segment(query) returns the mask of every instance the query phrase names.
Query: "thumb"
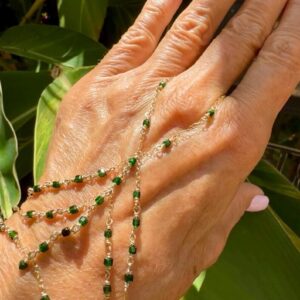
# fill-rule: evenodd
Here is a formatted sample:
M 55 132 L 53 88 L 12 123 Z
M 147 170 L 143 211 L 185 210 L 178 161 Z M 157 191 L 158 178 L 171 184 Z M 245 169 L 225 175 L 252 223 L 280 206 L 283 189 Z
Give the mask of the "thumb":
M 255 212 L 263 210 L 268 206 L 269 201 L 268 197 L 264 196 L 263 191 L 258 187 L 252 184 L 248 183 L 243 183 L 239 188 L 235 196 L 223 215 L 210 230 L 206 235 L 205 239 L 202 239 L 197 248 L 196 254 L 199 255 L 199 248 L 201 249 L 202 253 L 201 257 L 206 259 L 201 261 L 204 265 L 201 266 L 202 269 L 211 266 L 217 259 L 223 250 L 226 243 L 228 237 L 232 229 L 238 222 L 246 210 L 249 211 Z M 203 249 L 203 244 L 205 246 Z
M 248 183 L 243 183 L 238 190 L 234 198 L 222 217 L 221 218 L 218 227 L 226 228 L 227 234 L 228 234 L 246 211 L 251 212 L 257 212 L 266 209 L 269 203 L 269 199 L 258 186 Z

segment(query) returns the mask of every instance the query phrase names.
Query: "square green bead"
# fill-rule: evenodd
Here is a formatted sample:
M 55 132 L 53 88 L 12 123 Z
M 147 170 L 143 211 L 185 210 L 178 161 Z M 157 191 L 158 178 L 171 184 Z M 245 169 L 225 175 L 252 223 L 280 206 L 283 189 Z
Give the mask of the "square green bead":
M 82 183 L 83 181 L 83 177 L 80 175 L 76 175 L 74 179 L 74 182 L 77 183 Z
M 170 147 L 172 142 L 171 141 L 170 139 L 167 139 L 163 141 L 164 148 L 165 146 L 166 148 Z
M 29 218 L 33 218 L 34 216 L 35 211 L 34 210 L 30 210 L 26 212 L 26 217 Z
M 133 167 L 136 163 L 137 161 L 138 160 L 134 157 L 132 157 L 128 159 L 129 164 Z
M 129 248 L 129 253 L 132 254 L 136 254 L 137 250 L 136 246 L 134 245 L 130 245 Z
M 111 267 L 113 264 L 113 258 L 109 257 L 105 257 L 104 260 L 104 265 L 107 267 Z
M 105 295 L 106 295 L 110 294 L 112 289 L 111 290 L 111 285 L 109 284 L 105 284 L 103 287 L 103 291 Z
M 45 214 L 46 218 L 51 219 L 55 218 L 54 217 L 53 210 L 49 210 L 51 211 L 47 211 Z
M 39 185 L 34 185 L 33 187 L 33 191 L 36 192 L 34 193 L 41 192 L 41 189 Z
M 69 207 L 68 210 L 70 214 L 75 214 L 79 212 L 79 210 L 77 206 L 75 205 L 73 205 Z
M 28 267 L 28 263 L 24 260 L 20 260 L 19 264 L 19 268 L 20 270 L 24 270 Z
M 99 169 L 97 172 L 99 177 L 105 177 L 107 174 L 105 170 L 106 169 Z
M 88 224 L 88 218 L 85 216 L 81 216 L 78 221 L 78 222 L 82 227 Z
M 60 188 L 61 185 L 59 181 L 53 181 L 52 183 L 52 187 L 55 188 Z
M 150 126 L 150 119 L 144 119 L 143 122 L 143 126 L 149 128 Z
M 207 112 L 210 117 L 213 117 L 215 113 L 215 109 L 212 108 L 207 111 L 209 112 Z
M 45 252 L 49 250 L 49 246 L 47 242 L 42 242 L 39 246 L 39 251 L 41 252 Z
M 134 278 L 133 274 L 129 273 L 125 273 L 127 274 L 124 274 L 124 280 L 126 283 L 133 282 L 133 278 Z
M 12 240 L 14 240 L 17 236 L 18 235 L 17 231 L 13 230 L 9 230 L 8 233 L 9 238 Z
M 104 232 L 105 239 L 106 238 L 111 238 L 112 236 L 112 230 L 110 229 L 106 229 Z
M 50 300 L 50 297 L 48 295 L 45 295 L 41 296 L 40 300 Z
M 132 224 L 134 228 L 138 228 L 140 225 L 140 218 L 138 217 L 134 217 L 132 221 Z
M 104 203 L 104 197 L 100 195 L 95 198 L 95 203 L 98 205 L 100 205 Z
M 117 185 L 120 185 L 122 182 L 122 178 L 118 176 L 117 176 L 113 178 L 112 181 L 114 183 Z
M 139 199 L 141 195 L 141 194 L 140 190 L 134 190 L 133 193 L 133 198 L 135 199 Z

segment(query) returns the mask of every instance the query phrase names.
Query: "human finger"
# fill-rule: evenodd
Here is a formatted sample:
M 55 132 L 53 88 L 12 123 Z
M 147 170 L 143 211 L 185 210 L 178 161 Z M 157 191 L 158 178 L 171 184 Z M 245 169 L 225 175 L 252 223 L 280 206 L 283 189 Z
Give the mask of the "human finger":
M 159 72 L 160 76 L 164 77 L 173 76 L 181 72 L 191 65 L 200 54 L 202 53 L 209 43 L 215 32 L 218 26 L 235 0 L 216 1 L 212 0 L 193 0 L 190 4 L 180 15 L 162 40 L 152 56 L 149 60 L 149 64 L 153 70 Z
M 227 241 L 229 235 L 233 228 L 244 214 L 246 210 L 249 210 L 257 212 L 261 211 L 267 208 L 269 201 L 268 197 L 264 195 L 262 190 L 258 187 L 249 183 L 242 183 L 235 196 L 221 218 L 217 219 L 215 225 L 206 233 L 204 238 L 200 238 L 192 252 L 196 259 L 191 261 L 197 264 L 198 269 L 201 270 L 205 269 L 215 263 L 222 251 Z M 194 232 L 194 236 L 198 234 Z
M 243 79 L 231 95 L 240 108 L 241 113 L 245 115 L 247 111 L 256 116 L 264 131 L 270 131 L 276 116 L 293 91 L 300 79 L 300 20 L 299 16 L 300 2 L 299 0 L 288 1 L 287 6 L 276 29 L 268 38 L 256 59 L 248 70 Z
M 142 64 L 152 53 L 156 47 L 159 40 L 163 32 L 178 8 L 182 1 L 183 0 L 148 0 L 145 5 L 140 14 L 134 23 L 122 37 L 118 43 L 112 48 L 95 69 L 98 76 L 109 76 L 125 72 Z

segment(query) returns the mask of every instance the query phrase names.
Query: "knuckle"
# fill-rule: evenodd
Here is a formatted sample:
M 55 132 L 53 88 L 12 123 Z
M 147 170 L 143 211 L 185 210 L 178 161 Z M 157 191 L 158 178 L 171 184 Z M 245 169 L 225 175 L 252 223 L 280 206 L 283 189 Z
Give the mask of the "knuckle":
M 204 108 L 199 106 L 199 98 L 201 97 L 196 90 L 191 91 L 188 85 L 184 86 L 180 86 L 180 88 L 176 87 L 176 81 L 173 86 L 170 85 L 170 94 L 166 94 L 166 96 L 164 99 L 164 109 L 166 113 L 172 120 L 176 120 L 177 123 L 186 126 L 194 121 L 196 121 L 199 116 L 204 112 Z
M 290 30 L 278 31 L 271 36 L 267 42 L 265 46 L 261 51 L 259 57 L 265 62 L 279 65 L 281 68 L 285 68 L 291 72 L 295 72 L 300 74 L 300 33 L 295 33 L 292 28 Z
M 145 8 L 140 18 L 138 18 L 134 25 L 131 26 L 127 32 L 127 33 L 122 36 L 121 41 L 124 44 L 136 45 L 137 47 L 145 49 L 147 47 L 151 47 L 156 45 L 155 32 L 155 28 L 157 27 L 157 23 L 161 17 L 165 15 L 165 5 L 160 5 L 149 4 Z M 132 49 L 132 52 L 136 51 L 136 49 Z
M 183 16 L 181 20 L 175 23 L 173 28 L 171 31 L 171 35 L 175 40 L 180 41 L 184 40 L 186 42 L 192 42 L 193 47 L 196 43 L 200 46 L 204 46 L 208 44 L 213 30 L 213 20 L 212 13 L 210 9 L 202 5 L 197 4 L 192 8 Z
M 238 39 L 246 42 L 241 44 L 244 45 L 252 50 L 256 52 L 264 41 L 267 35 L 267 30 L 266 21 L 263 17 L 262 11 L 268 10 L 264 3 L 257 4 L 257 5 L 247 9 L 242 10 L 239 14 L 234 17 L 224 29 L 225 34 L 226 33 L 236 41 Z
M 164 1 L 161 1 L 159 5 L 155 4 L 156 3 L 151 3 L 145 7 L 145 12 L 144 10 L 143 18 L 149 21 L 152 23 L 156 21 L 162 17 L 160 16 L 164 16 L 166 12 L 167 7 L 166 6 L 164 3 Z
M 130 28 L 129 29 L 126 34 L 123 35 L 121 39 L 122 51 L 126 51 L 129 55 L 133 54 L 142 49 L 152 48 L 157 43 L 153 34 L 148 28 L 146 24 L 142 21 L 141 20 L 138 24 L 134 25 Z
M 257 114 L 254 114 L 253 109 L 249 105 L 249 109 L 243 111 L 247 111 L 247 115 L 244 114 L 239 107 L 229 107 L 224 117 L 226 119 L 220 120 L 224 124 L 222 127 L 219 138 L 220 150 L 219 152 L 223 154 L 228 154 L 229 160 L 234 160 L 235 164 L 240 162 L 247 170 L 251 170 L 253 166 L 262 155 L 263 153 L 264 147 L 268 139 L 265 128 L 264 120 L 261 118 L 256 118 Z M 241 106 L 241 103 L 237 104 Z

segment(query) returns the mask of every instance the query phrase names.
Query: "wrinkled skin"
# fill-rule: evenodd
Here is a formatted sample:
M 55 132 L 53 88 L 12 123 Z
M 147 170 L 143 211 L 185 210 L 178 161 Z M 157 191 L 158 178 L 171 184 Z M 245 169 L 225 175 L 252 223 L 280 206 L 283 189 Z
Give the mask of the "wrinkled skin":
M 99 64 L 76 84 L 64 98 L 59 111 L 44 173 L 40 181 L 69 178 L 77 174 L 94 172 L 101 166 L 109 167 L 122 161 L 136 150 L 139 128 L 149 105 L 146 95 L 153 91 L 161 79 L 171 79 L 157 100 L 152 126 L 146 141 L 145 150 L 180 129 L 186 128 L 201 117 L 220 95 L 226 94 L 230 86 L 244 73 L 243 79 L 234 91 L 223 101 L 209 130 L 196 134 L 158 161 L 153 158 L 142 167 L 142 225 L 138 232 L 135 280 L 129 290 L 128 299 L 179 299 L 199 273 L 213 264 L 221 253 L 231 229 L 239 220 L 255 195 L 263 194 L 259 188 L 243 182 L 260 158 L 266 146 L 275 117 L 300 79 L 300 0 L 266 0 L 247 0 L 238 13 L 218 36 L 212 41 L 213 34 L 233 1 L 195 0 L 177 19 L 160 43 L 158 39 L 180 4 L 180 0 L 149 0 L 135 23 Z M 51 299 L 102 299 L 104 243 L 103 234 L 105 218 L 104 209 L 100 207 L 86 228 L 76 238 L 71 237 L 57 243 L 48 255 L 41 256 L 39 260 Z M 122 299 L 123 285 L 122 280 L 125 270 L 132 211 L 131 192 L 135 186 L 132 176 L 123 187 L 118 188 L 113 217 L 113 252 L 114 262 L 112 299 Z M 33 299 L 39 292 L 31 272 L 19 273 L 15 266 L 21 257 L 13 245 L 1 236 L 0 299 Z M 103 184 L 96 184 L 45 194 L 24 204 L 21 209 L 43 210 L 75 204 L 94 197 L 103 189 Z M 54 228 L 60 229 L 76 219 L 30 225 L 31 231 L 15 214 L 7 223 L 22 232 L 21 239 L 30 249 L 47 238 Z M 281 18 L 277 28 L 272 28 L 281 13 Z

